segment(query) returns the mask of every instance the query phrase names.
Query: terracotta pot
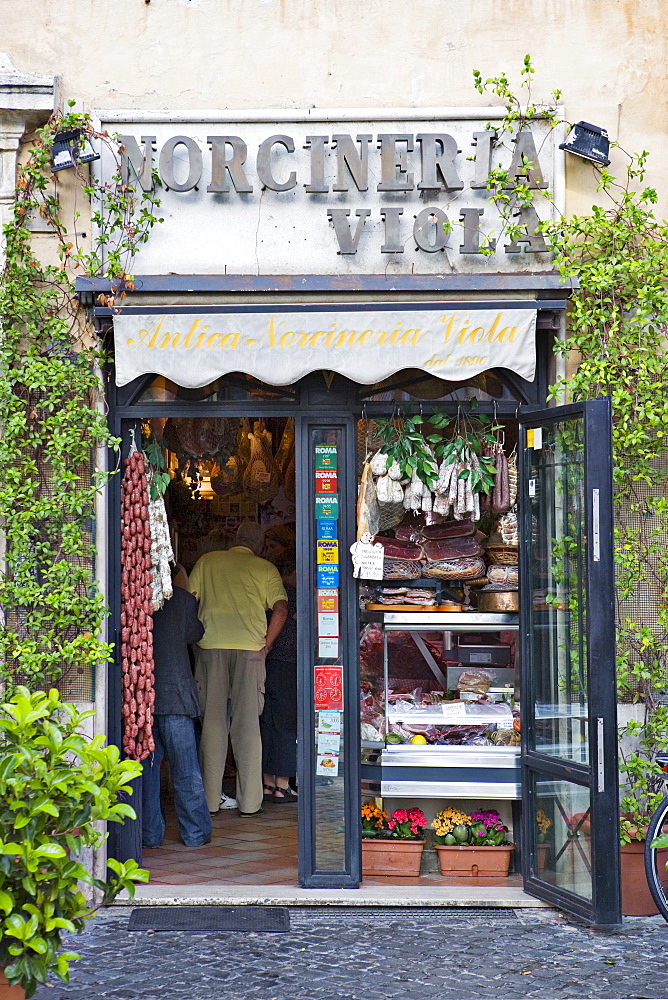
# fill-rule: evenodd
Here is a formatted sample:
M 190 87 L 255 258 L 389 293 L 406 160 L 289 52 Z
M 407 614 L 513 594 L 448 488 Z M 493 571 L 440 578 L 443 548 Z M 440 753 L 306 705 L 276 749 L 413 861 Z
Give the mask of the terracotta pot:
M 548 842 L 544 842 L 536 845 L 537 865 L 537 874 L 544 872 L 547 866 L 547 855 L 552 845 Z
M 439 863 L 441 874 L 452 877 L 507 876 L 509 872 L 510 860 L 514 845 L 478 847 L 464 846 L 449 846 L 436 844 L 435 848 L 438 854 Z
M 9 985 L 2 969 L 0 969 L 0 1000 L 25 1000 L 25 990 L 20 986 L 11 986 Z
M 654 902 L 648 887 L 644 867 L 644 852 L 645 842 L 633 841 L 628 844 L 621 845 L 621 878 L 622 900 L 622 914 L 636 916 L 654 915 L 659 912 Z M 664 864 L 668 861 L 668 849 L 658 852 Z
M 374 875 L 412 877 L 418 876 L 420 871 L 421 858 L 425 840 L 379 840 L 372 838 L 362 838 L 362 875 L 367 876 Z

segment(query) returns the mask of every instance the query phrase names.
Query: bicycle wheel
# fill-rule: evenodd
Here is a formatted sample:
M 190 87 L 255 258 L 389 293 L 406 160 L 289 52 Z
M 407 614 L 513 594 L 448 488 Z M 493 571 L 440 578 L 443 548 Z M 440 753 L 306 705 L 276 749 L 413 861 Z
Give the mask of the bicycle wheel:
M 664 849 L 657 849 L 650 846 L 654 838 L 663 833 L 668 833 L 668 797 L 665 797 L 653 815 L 649 825 L 644 853 L 645 871 L 648 884 L 651 894 L 660 912 L 666 921 L 668 921 L 668 873 L 666 869 L 666 863 L 668 859 L 668 851 Z

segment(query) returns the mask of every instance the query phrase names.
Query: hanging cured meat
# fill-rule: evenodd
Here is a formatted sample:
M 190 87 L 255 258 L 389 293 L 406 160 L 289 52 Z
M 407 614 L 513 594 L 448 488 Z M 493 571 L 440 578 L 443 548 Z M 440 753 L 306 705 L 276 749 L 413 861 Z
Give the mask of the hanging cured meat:
M 153 615 L 149 497 L 144 458 L 135 447 L 125 463 L 122 493 L 121 644 L 123 737 L 123 749 L 127 757 L 141 762 L 155 749 L 152 734 L 152 715 L 154 702 L 153 675 Z
M 372 471 L 368 461 L 363 467 L 357 505 L 357 540 L 367 533 L 375 536 L 379 529 L 379 508 Z
M 174 557 L 170 538 L 168 521 L 163 496 L 159 495 L 156 499 L 150 499 L 148 507 L 151 543 L 150 550 L 152 585 L 152 607 L 154 611 L 162 608 L 165 600 L 169 600 L 173 594 L 170 564 L 174 561 Z
M 227 462 L 211 479 L 211 485 L 216 494 L 220 497 L 228 496 L 232 496 L 240 493 L 242 489 L 240 461 L 235 454 L 229 458 Z
M 255 421 L 253 432 L 249 435 L 251 447 L 250 459 L 243 475 L 243 492 L 249 499 L 258 504 L 267 503 L 275 498 L 281 488 L 281 472 L 272 456 L 271 443 L 271 435 L 264 427 L 261 421 Z
M 218 464 L 224 464 L 234 451 L 239 423 L 234 419 L 209 417 L 195 418 L 186 418 L 180 417 L 167 420 L 164 431 L 164 436 L 168 445 L 182 460 L 189 457 L 196 458 L 215 458 Z
M 286 469 L 284 483 L 284 489 L 286 497 L 290 502 L 295 503 L 296 501 L 296 468 L 294 450 L 291 459 L 290 459 Z
M 295 441 L 295 423 L 294 418 L 289 418 L 286 422 L 282 437 L 274 459 L 282 474 L 285 475 L 287 469 L 291 459 L 294 455 Z

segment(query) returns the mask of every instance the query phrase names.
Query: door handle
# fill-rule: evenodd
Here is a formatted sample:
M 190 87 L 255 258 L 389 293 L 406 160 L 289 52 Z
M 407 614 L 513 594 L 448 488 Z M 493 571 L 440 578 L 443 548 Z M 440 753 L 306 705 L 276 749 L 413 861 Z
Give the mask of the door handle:
M 604 719 L 598 716 L 597 721 L 597 789 L 600 794 L 605 790 L 604 748 Z
M 600 490 L 596 488 L 592 490 L 592 517 L 593 539 L 593 561 L 599 562 L 601 549 L 600 540 Z

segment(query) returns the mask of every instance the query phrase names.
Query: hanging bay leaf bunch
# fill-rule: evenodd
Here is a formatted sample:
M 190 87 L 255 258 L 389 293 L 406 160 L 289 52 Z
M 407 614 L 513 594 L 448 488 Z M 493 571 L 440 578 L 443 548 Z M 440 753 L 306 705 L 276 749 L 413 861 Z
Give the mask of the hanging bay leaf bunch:
M 438 470 L 435 460 L 434 443 L 443 441 L 441 435 L 425 436 L 420 429 L 427 421 L 420 415 L 409 415 L 405 408 L 403 414 L 398 417 L 377 419 L 377 428 L 376 439 L 380 438 L 383 443 L 378 454 L 387 457 L 386 465 L 391 479 L 397 478 L 397 469 L 403 479 L 417 481 L 430 491 L 434 489 L 438 476 Z M 434 426 L 438 426 L 434 419 L 444 415 L 436 415 L 428 420 Z

